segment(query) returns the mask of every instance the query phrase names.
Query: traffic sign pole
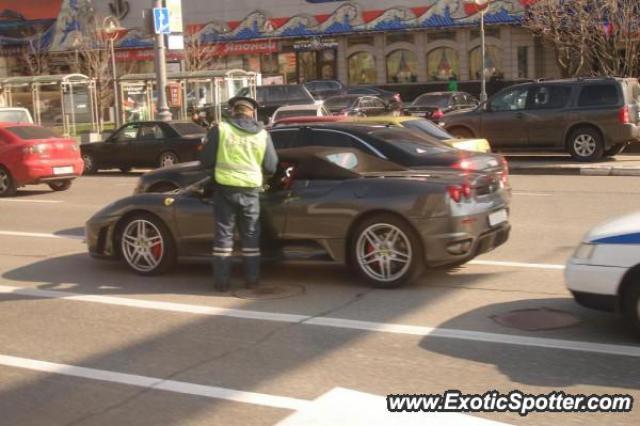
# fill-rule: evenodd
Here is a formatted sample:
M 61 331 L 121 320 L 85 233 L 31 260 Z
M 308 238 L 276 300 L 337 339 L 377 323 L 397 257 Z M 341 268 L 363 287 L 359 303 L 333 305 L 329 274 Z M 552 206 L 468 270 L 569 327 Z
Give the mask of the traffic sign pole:
M 168 106 L 166 94 L 167 80 L 166 57 L 166 53 L 163 30 L 162 26 L 163 22 L 157 23 L 156 21 L 155 29 L 155 62 L 157 85 L 156 83 L 157 97 L 157 116 L 160 121 L 169 121 L 172 119 L 172 115 Z M 153 8 L 156 9 L 163 8 L 162 0 L 153 0 Z M 158 20 L 155 10 L 154 13 L 154 21 Z

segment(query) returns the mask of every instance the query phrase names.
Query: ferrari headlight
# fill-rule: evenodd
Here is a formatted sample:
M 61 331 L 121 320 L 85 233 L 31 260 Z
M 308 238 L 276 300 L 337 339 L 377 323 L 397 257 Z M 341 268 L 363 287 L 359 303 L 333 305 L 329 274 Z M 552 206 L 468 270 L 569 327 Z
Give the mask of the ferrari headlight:
M 589 243 L 581 243 L 576 249 L 573 256 L 576 259 L 583 260 L 587 260 L 591 258 L 595 250 L 596 245 Z

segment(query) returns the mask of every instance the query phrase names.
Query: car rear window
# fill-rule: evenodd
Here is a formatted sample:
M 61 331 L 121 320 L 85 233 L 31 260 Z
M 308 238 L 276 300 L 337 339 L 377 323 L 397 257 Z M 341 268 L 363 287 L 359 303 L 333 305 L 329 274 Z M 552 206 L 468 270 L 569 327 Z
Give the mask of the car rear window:
M 187 135 L 200 134 L 205 134 L 206 130 L 201 126 L 194 123 L 174 123 L 172 127 L 177 131 L 179 135 L 183 136 Z
M 350 106 L 354 103 L 357 98 L 351 97 L 333 97 L 328 99 L 324 103 L 325 107 L 331 109 L 346 108 Z
M 615 106 L 619 104 L 618 88 L 612 84 L 594 84 L 592 85 L 585 85 L 582 89 L 578 101 L 578 106 L 586 107 L 593 106 Z
M 417 106 L 431 106 L 436 107 L 445 108 L 449 106 L 450 100 L 450 94 L 432 95 L 428 94 L 426 95 L 422 95 L 417 98 L 412 105 Z
M 5 110 L 0 112 L 0 122 L 15 123 L 31 123 L 30 117 L 25 111 L 15 110 Z
M 4 129 L 9 132 L 24 140 L 32 140 L 53 138 L 57 138 L 59 136 L 52 131 L 48 129 L 40 127 L 24 126 L 17 126 L 15 127 L 8 127 Z
M 442 142 L 424 138 L 410 130 L 395 128 L 387 128 L 383 129 L 375 130 L 370 133 L 374 137 L 368 141 L 384 155 L 398 163 L 405 166 L 413 166 L 421 164 L 421 158 L 428 156 L 455 151 L 452 147 Z
M 286 118 L 295 117 L 314 116 L 318 115 L 316 110 L 305 109 L 303 110 L 291 110 L 279 111 L 276 115 L 275 119 L 278 120 Z

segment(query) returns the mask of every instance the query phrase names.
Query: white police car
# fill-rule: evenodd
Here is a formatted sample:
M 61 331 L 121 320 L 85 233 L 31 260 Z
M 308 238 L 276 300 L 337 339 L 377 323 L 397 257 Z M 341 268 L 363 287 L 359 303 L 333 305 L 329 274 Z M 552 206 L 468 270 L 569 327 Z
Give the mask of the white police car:
M 639 332 L 640 330 L 640 211 L 604 223 L 593 228 L 585 237 L 568 262 L 565 272 L 567 286 L 578 303 L 589 308 L 622 313 Z

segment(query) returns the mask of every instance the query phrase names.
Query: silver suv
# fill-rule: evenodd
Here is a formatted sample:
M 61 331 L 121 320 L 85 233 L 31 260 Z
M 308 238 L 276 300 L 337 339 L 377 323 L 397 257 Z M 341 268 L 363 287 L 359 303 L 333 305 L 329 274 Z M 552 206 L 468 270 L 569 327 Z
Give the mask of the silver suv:
M 605 156 L 612 156 L 622 152 L 628 143 L 640 141 L 640 85 L 635 78 L 591 78 L 539 81 L 511 86 L 499 92 L 486 102 L 474 109 L 446 114 L 440 121 L 449 132 L 460 137 L 487 137 L 493 149 L 555 150 L 569 152 L 574 159 L 581 161 L 596 161 Z

